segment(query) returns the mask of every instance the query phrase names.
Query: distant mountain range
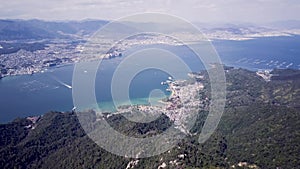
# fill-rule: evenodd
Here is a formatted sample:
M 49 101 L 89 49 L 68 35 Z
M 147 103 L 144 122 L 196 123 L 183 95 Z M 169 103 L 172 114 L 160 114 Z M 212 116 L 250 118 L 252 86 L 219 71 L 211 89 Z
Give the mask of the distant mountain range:
M 299 29 L 300 27 L 300 21 L 298 20 L 289 20 L 285 21 L 280 21 L 268 23 L 265 25 L 267 26 L 275 28 L 279 28 L 283 29 L 281 28 L 288 29 Z
M 33 40 L 50 39 L 64 39 L 73 38 L 79 36 L 87 36 L 92 34 L 104 25 L 110 22 L 109 21 L 103 20 L 94 20 L 72 21 L 46 21 L 34 19 L 35 20 L 19 20 L 0 20 L 0 40 L 25 40 L 29 39 Z M 285 29 L 300 29 L 300 21 L 282 21 L 278 22 L 275 22 L 263 24 L 260 26 L 254 24 L 246 23 L 231 24 L 225 23 L 219 24 L 199 23 L 195 23 L 195 25 L 205 32 L 215 32 L 224 31 L 229 32 L 235 34 L 243 34 L 248 33 L 252 34 L 260 32 L 264 32 L 272 30 Z M 158 28 L 157 25 L 153 27 L 153 23 L 138 23 L 141 24 L 145 27 L 149 27 Z M 131 27 L 127 27 L 126 30 L 116 30 L 119 31 L 130 31 Z M 173 26 L 169 25 L 170 29 Z
M 263 27 L 273 29 L 299 29 L 300 27 L 300 20 L 287 20 L 283 21 L 278 21 L 262 23 L 250 23 L 246 22 L 230 23 L 205 23 L 199 22 L 194 24 L 201 28 L 206 28 L 210 29 L 215 28 L 240 28 L 259 27 Z
M 0 20 L 0 40 L 23 40 L 30 39 L 34 40 L 45 39 L 68 38 L 78 35 L 83 36 L 92 34 L 102 26 L 108 23 L 108 21 L 100 20 L 75 21 L 64 21 L 66 22 L 61 21 L 57 22 L 53 21 L 31 20 Z

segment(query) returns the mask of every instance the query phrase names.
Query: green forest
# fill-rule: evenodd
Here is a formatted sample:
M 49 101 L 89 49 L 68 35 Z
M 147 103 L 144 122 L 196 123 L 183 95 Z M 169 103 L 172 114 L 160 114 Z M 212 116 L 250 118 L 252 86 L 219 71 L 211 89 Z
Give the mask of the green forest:
M 34 123 L 26 118 L 19 118 L 9 123 L 0 125 L 0 168 L 6 169 L 17 168 L 62 168 L 83 169 L 101 168 L 108 169 L 133 168 L 148 169 L 159 168 L 185 168 L 189 169 L 206 168 L 256 168 L 269 169 L 282 168 L 295 169 L 300 167 L 300 70 L 273 70 L 271 81 L 266 81 L 254 72 L 245 69 L 225 67 L 227 88 L 227 96 L 225 110 L 217 129 L 209 139 L 203 144 L 198 143 L 198 135 L 188 136 L 182 140 L 172 149 L 162 154 L 153 157 L 136 159 L 123 157 L 112 154 L 101 148 L 89 138 L 81 127 L 75 112 L 48 112 L 42 116 Z M 106 119 L 116 130 L 130 136 L 139 137 L 146 137 L 149 132 L 156 134 L 165 131 L 173 122 L 164 115 L 152 122 L 147 124 L 129 122 L 122 115 L 113 115 Z M 196 123 L 191 130 L 192 133 L 200 133 L 209 110 L 204 109 L 199 112 Z M 210 98 L 210 84 L 207 72 L 200 72 L 205 78 L 200 80 L 204 85 L 204 89 L 200 91 L 202 97 Z

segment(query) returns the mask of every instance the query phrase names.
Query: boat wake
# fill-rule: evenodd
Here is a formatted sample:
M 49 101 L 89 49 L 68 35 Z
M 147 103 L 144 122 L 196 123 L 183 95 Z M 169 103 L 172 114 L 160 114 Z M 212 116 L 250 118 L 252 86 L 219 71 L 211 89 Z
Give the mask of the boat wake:
M 53 76 L 51 76 L 53 79 L 63 86 L 67 88 L 72 89 L 72 86 L 67 84 L 63 82 L 57 78 Z

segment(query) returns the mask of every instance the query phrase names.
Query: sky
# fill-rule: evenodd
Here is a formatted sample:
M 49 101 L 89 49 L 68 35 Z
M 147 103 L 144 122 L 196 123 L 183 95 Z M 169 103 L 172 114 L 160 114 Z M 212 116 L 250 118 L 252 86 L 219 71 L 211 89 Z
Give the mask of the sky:
M 72 20 L 95 19 L 113 20 L 130 15 L 145 12 L 156 12 L 169 14 L 177 16 L 192 22 L 212 22 L 216 23 L 221 22 L 225 22 L 227 23 L 234 22 L 260 23 L 287 20 L 298 20 L 300 15 L 300 0 L 216 0 L 8 0 L 0 2 L 0 19 L 32 19 L 55 20 Z

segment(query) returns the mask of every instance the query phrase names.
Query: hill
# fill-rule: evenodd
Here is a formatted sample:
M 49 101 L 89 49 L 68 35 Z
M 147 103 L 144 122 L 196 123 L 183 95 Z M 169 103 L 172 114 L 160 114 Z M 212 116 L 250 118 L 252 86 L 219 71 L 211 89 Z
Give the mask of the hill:
M 32 40 L 55 39 L 65 39 L 63 38 L 69 39 L 76 35 L 80 35 L 81 36 L 85 35 L 89 35 L 93 33 L 109 21 L 97 20 L 75 21 L 66 21 L 62 22 L 54 21 L 30 20 L 0 20 L 0 40 Z
M 275 70 L 271 73 L 276 74 L 270 81 L 266 81 L 254 72 L 243 69 L 226 68 L 227 88 L 227 98 L 225 110 L 218 128 L 208 141 L 202 144 L 197 143 L 197 136 L 189 136 L 183 140 L 175 147 L 169 151 L 153 157 L 141 159 L 126 158 L 114 155 L 97 146 L 84 132 L 79 123 L 75 113 L 50 112 L 37 119 L 17 119 L 10 123 L 0 125 L 0 168 L 125 168 L 132 166 L 136 168 L 157 168 L 165 166 L 165 168 L 300 168 L 300 145 L 300 115 L 299 111 L 300 81 L 299 77 L 300 71 L 292 70 Z M 115 129 L 127 135 L 138 137 L 146 136 L 149 130 L 156 133 L 166 130 L 172 122 L 164 115 L 155 121 L 148 124 L 144 124 L 129 122 L 120 115 L 112 115 L 107 120 Z M 207 115 L 207 111 L 203 110 L 199 114 L 197 121 L 192 130 L 199 133 Z M 205 77 L 202 81 L 205 86 L 201 92 L 208 97 L 210 88 L 206 72 L 200 72 Z

